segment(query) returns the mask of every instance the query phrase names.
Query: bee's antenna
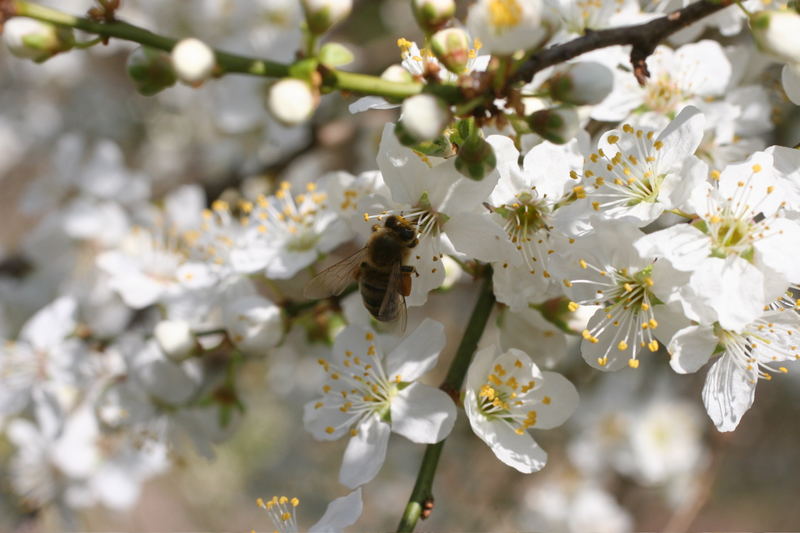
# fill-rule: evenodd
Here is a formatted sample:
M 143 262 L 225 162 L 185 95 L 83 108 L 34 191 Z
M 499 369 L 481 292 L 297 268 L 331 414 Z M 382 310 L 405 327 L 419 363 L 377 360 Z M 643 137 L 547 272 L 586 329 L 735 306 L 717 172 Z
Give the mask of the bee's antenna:
M 494 211 L 494 208 L 487 202 L 483 202 L 482 205 L 491 213 L 495 212 Z

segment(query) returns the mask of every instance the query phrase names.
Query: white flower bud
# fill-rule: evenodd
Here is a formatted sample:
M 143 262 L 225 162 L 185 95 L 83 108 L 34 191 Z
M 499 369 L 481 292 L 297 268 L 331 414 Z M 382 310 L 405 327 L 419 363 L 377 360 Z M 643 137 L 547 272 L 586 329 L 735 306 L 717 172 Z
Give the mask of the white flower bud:
M 36 62 L 42 62 L 61 52 L 69 50 L 74 46 L 74 36 L 70 28 L 65 28 L 23 17 L 15 17 L 5 22 L 2 31 L 4 39 L 11 53 L 19 58 L 30 59 Z
M 439 61 L 449 70 L 457 74 L 463 73 L 466 69 L 468 64 L 470 51 L 470 39 L 466 31 L 459 28 L 449 28 L 436 32 L 431 39 L 431 48 Z
M 271 85 L 268 93 L 267 106 L 271 114 L 280 122 L 288 126 L 297 125 L 309 119 L 315 110 L 318 99 L 307 82 L 294 78 L 284 78 Z
M 171 53 L 172 63 L 178 78 L 185 83 L 190 85 L 197 86 L 201 84 L 210 77 L 216 65 L 214 52 L 210 47 L 198 39 L 192 38 L 187 38 L 177 43 Z
M 467 23 L 471 35 L 481 41 L 486 52 L 504 55 L 509 55 L 519 50 L 527 50 L 539 46 L 549 38 L 555 28 L 555 23 L 543 17 L 543 5 L 541 0 L 479 0 L 469 8 Z
M 787 62 L 800 62 L 800 15 L 795 12 L 783 10 L 784 11 L 761 11 L 752 15 L 749 22 L 754 39 L 760 48 L 766 53 Z
M 347 17 L 352 9 L 352 0 L 302 0 L 302 6 L 304 10 L 308 27 L 311 32 L 318 35 L 324 33 Z
M 398 83 L 409 83 L 414 81 L 413 77 L 409 71 L 397 64 L 393 64 L 386 68 L 381 75 L 382 79 Z
M 224 309 L 223 316 L 224 325 L 233 343 L 244 352 L 251 354 L 259 354 L 277 345 L 283 337 L 283 323 L 280 308 L 267 299 L 257 296 L 250 296 L 236 301 Z
M 154 329 L 154 336 L 157 343 L 166 356 L 174 361 L 181 361 L 191 354 L 196 347 L 196 342 L 194 336 L 188 323 L 180 320 L 165 320 L 158 323 Z
M 568 105 L 559 107 L 537 111 L 528 118 L 529 125 L 533 131 L 545 139 L 556 144 L 563 144 L 568 142 L 576 136 L 580 127 L 580 122 L 576 109 Z
M 587 61 L 570 64 L 563 70 L 554 74 L 547 83 L 550 89 L 550 94 L 553 99 L 575 105 L 591 105 L 603 101 L 613 88 L 613 74 L 609 68 L 599 63 Z
M 450 110 L 445 102 L 430 94 L 419 94 L 403 100 L 400 122 L 405 133 L 418 142 L 436 139 L 444 130 L 449 123 L 451 118 Z
M 431 33 L 442 27 L 455 15 L 456 5 L 454 0 L 412 0 L 412 8 L 415 18 L 422 29 L 429 33 Z

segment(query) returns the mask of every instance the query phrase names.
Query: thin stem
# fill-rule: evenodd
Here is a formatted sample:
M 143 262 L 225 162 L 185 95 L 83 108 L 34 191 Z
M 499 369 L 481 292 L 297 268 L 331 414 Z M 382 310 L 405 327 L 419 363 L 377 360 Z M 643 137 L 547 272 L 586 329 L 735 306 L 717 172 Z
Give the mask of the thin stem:
M 106 22 L 100 22 L 67 14 L 60 11 L 23 0 L 12 0 L 11 5 L 12 13 L 20 16 L 24 16 L 60 26 L 74 28 L 90 33 L 136 42 L 145 46 L 170 52 L 176 43 L 176 39 L 158 35 L 143 28 L 120 21 Z M 288 66 L 267 60 L 259 59 L 232 54 L 220 51 L 215 51 L 218 66 L 226 73 L 236 73 L 274 77 L 283 77 L 288 75 Z
M 740 0 L 734 0 L 736 4 L 740 9 L 748 18 L 752 18 L 752 13 L 744 6 Z
M 9 15 L 24 16 L 59 26 L 72 28 L 98 35 L 117 38 L 138 43 L 148 47 L 170 52 L 179 40 L 153 33 L 143 28 L 121 21 L 99 22 L 86 18 L 74 16 L 60 11 L 23 0 L 0 0 L 0 15 Z M 388 81 L 376 76 L 346 72 L 335 70 L 328 70 L 324 80 L 324 88 L 328 90 L 337 90 L 401 99 L 420 93 L 424 87 L 422 83 L 401 83 Z M 244 56 L 215 50 L 216 62 L 219 68 L 219 75 L 232 73 L 267 77 L 280 78 L 289 76 L 289 66 L 268 60 Z M 448 101 L 458 101 L 461 96 L 460 89 L 454 85 L 429 86 L 430 91 L 440 95 Z
M 488 266 L 485 272 L 480 294 L 471 315 L 460 344 L 446 376 L 440 388 L 452 397 L 457 398 L 478 343 L 482 335 L 494 306 L 495 300 L 492 290 L 492 279 L 491 270 Z M 432 486 L 441 453 L 445 440 L 438 443 L 427 445 L 413 490 L 398 527 L 398 533 L 413 531 L 424 510 L 430 510 L 433 501 Z

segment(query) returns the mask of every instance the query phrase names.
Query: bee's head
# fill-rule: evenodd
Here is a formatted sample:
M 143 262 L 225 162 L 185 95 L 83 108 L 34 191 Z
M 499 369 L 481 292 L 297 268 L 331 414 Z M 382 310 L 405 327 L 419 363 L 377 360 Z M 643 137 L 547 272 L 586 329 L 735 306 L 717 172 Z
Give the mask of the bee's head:
M 412 242 L 416 237 L 416 227 L 402 216 L 395 215 L 391 215 L 385 219 L 385 227 L 391 230 L 404 242 Z

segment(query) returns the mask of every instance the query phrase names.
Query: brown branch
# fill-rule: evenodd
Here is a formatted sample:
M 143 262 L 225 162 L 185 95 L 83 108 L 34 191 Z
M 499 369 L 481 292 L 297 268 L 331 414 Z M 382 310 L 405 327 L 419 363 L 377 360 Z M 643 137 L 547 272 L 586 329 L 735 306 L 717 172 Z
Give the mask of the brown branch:
M 548 67 L 561 63 L 590 51 L 616 45 L 632 45 L 631 61 L 637 81 L 643 85 L 649 75 L 645 59 L 652 54 L 658 44 L 669 36 L 699 20 L 732 5 L 732 0 L 721 0 L 717 1 L 701 0 L 682 9 L 672 12 L 665 16 L 643 24 L 618 27 L 599 31 L 589 31 L 583 36 L 568 42 L 545 49 L 533 55 L 518 68 L 512 81 L 530 81 L 536 73 Z

